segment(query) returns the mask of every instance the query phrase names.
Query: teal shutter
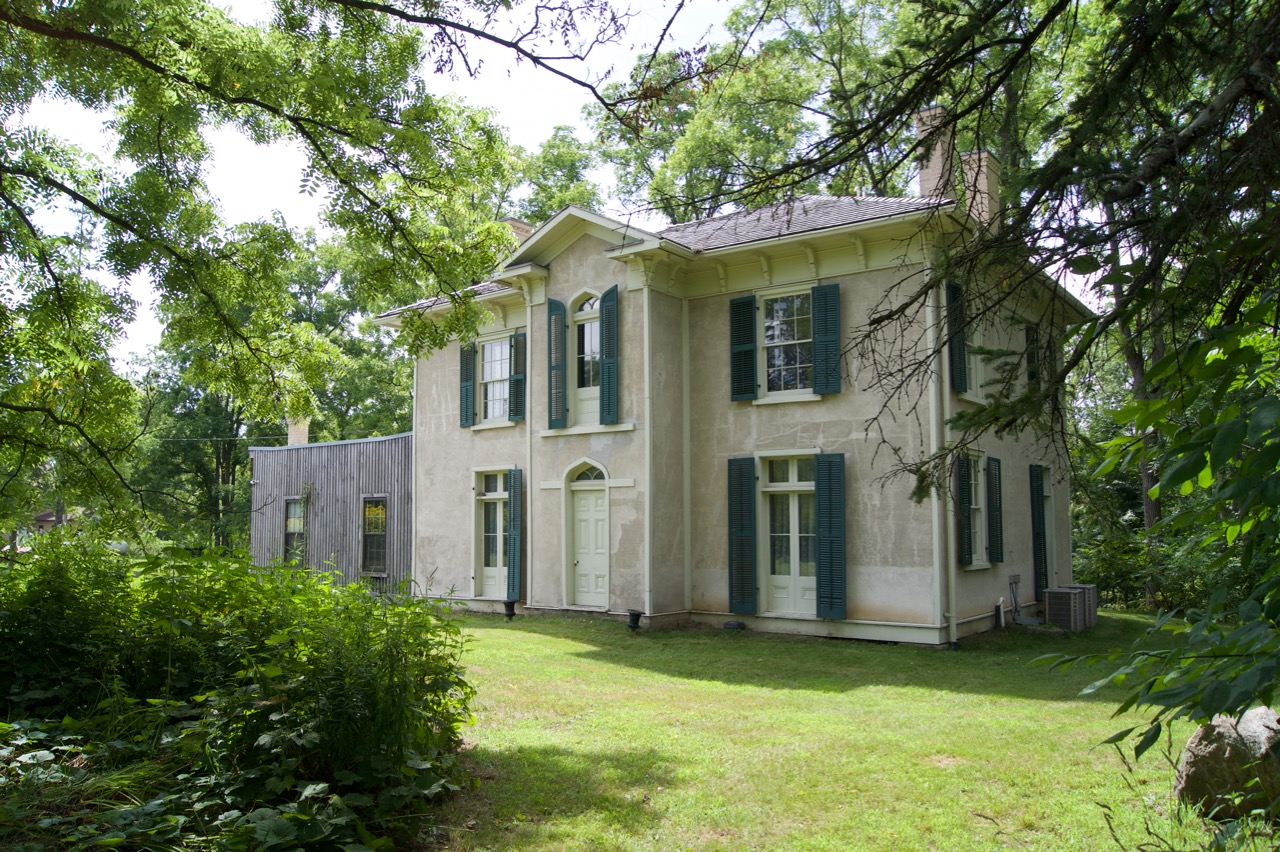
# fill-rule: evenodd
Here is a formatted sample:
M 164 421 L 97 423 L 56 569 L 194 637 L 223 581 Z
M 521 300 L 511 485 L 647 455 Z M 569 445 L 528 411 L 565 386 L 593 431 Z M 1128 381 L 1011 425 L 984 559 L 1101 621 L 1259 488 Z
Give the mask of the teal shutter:
M 965 566 L 973 564 L 972 505 L 972 480 L 973 474 L 971 457 L 964 452 L 956 457 L 956 538 L 957 560 L 959 564 Z
M 510 336 L 509 416 L 509 422 L 524 421 L 526 410 L 526 384 L 527 340 L 525 332 L 516 332 Z
M 993 563 L 1004 562 L 1001 464 L 998 458 L 988 457 L 987 462 L 985 487 L 988 511 L 987 522 L 988 560 Z
M 1032 464 L 1029 469 L 1030 475 L 1030 484 L 1032 547 L 1035 600 L 1043 600 L 1043 592 L 1048 586 L 1048 562 L 1044 508 L 1044 466 Z
M 728 462 L 728 512 L 729 520 L 728 540 L 729 607 L 733 614 L 755 614 L 757 610 L 756 529 L 755 494 L 755 458 L 730 458 Z
M 474 425 L 476 416 L 475 389 L 476 349 L 474 344 L 460 345 L 460 393 L 459 414 L 461 427 L 470 427 Z
M 523 511 L 522 470 L 515 468 L 507 472 L 508 481 L 507 485 L 508 497 L 506 540 L 507 566 L 507 600 L 519 600 L 521 596 L 522 576 L 522 543 Z
M 617 424 L 619 419 L 619 338 L 618 315 L 618 291 L 615 285 L 607 290 L 600 299 L 601 365 L 599 407 L 599 422 L 603 425 Z
M 736 298 L 730 301 L 730 331 L 731 400 L 752 400 L 758 398 L 756 339 L 755 295 Z
M 567 357 L 566 338 L 567 312 L 564 303 L 548 298 L 547 303 L 548 331 L 548 407 L 549 428 L 564 428 L 568 425 L 567 388 Z
M 1040 357 L 1039 328 L 1037 324 L 1027 324 L 1024 328 L 1026 346 L 1025 350 L 1026 370 L 1026 380 L 1029 389 L 1038 389 L 1040 377 Z
M 949 360 L 952 390 L 958 393 L 963 393 L 969 391 L 969 378 L 967 368 L 967 353 L 966 330 L 968 320 L 966 300 L 963 288 L 956 283 L 948 283 L 947 288 L 947 315 Z
M 818 617 L 824 619 L 845 620 L 846 616 L 845 480 L 844 454 L 817 454 L 815 490 L 817 512 L 817 557 L 816 576 Z
M 837 394 L 842 388 L 841 326 L 839 284 L 829 284 L 812 287 L 812 336 L 814 381 L 813 390 L 815 394 Z

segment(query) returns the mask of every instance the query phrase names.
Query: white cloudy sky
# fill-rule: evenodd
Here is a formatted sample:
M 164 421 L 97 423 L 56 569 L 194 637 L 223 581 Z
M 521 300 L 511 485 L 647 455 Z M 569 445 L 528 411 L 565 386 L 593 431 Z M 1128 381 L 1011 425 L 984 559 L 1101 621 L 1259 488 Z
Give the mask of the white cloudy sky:
M 477 78 L 435 77 L 441 93 L 454 94 L 470 104 L 491 109 L 513 142 L 533 150 L 560 124 L 582 127 L 581 111 L 590 96 L 585 90 L 548 72 L 515 62 L 511 55 L 496 47 L 482 47 L 475 55 L 482 57 L 482 70 Z M 257 147 L 231 130 L 214 133 L 210 185 L 228 222 L 258 220 L 279 211 L 292 226 L 304 227 L 318 223 L 319 200 L 300 192 L 302 156 L 290 146 Z M 672 14 L 673 0 L 634 0 L 643 6 L 634 9 L 623 40 L 596 50 L 586 64 L 565 68 L 577 76 L 595 81 L 605 74 L 625 75 L 641 51 L 652 46 Z M 44 102 L 30 112 L 29 120 L 110 159 L 109 139 L 102 131 L 103 117 L 62 102 Z M 137 316 L 113 354 L 124 363 L 134 354 L 146 354 L 159 337 L 160 327 L 151 308 L 155 295 L 147 281 L 139 280 L 128 282 L 138 306 Z M 728 13 L 731 3 L 719 0 L 693 0 L 681 11 L 664 46 L 693 46 Z M 270 12 L 261 0 L 233 0 L 225 5 L 240 21 L 255 22 Z M 588 138 L 585 130 L 580 129 L 579 138 Z

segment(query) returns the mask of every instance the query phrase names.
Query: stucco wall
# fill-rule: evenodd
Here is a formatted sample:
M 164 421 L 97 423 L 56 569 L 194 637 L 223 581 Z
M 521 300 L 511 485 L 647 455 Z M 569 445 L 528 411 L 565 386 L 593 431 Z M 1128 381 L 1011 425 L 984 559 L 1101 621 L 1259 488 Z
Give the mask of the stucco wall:
M 684 393 L 683 300 L 652 289 L 649 293 L 650 331 L 652 343 L 652 480 L 651 573 L 651 613 L 684 612 L 690 607 L 686 601 L 684 471 Z

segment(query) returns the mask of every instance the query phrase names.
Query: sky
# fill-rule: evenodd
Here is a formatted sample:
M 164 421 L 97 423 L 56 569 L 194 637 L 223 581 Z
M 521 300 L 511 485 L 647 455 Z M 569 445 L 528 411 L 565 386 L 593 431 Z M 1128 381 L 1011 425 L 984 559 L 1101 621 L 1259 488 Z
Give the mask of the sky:
M 589 138 L 580 112 L 591 96 L 586 90 L 547 71 L 516 63 L 513 54 L 499 47 L 483 45 L 471 54 L 481 60 L 481 71 L 475 78 L 438 75 L 431 79 L 440 94 L 452 94 L 471 105 L 492 110 L 497 123 L 507 128 L 510 140 L 532 151 L 559 125 L 575 126 L 581 139 Z M 300 191 L 303 157 L 297 148 L 284 144 L 257 146 L 233 130 L 217 130 L 211 136 L 213 157 L 208 183 L 228 223 L 269 218 L 278 210 L 293 228 L 318 226 L 322 199 Z M 564 67 L 576 76 L 596 82 L 605 76 L 624 77 L 639 54 L 652 46 L 670 17 L 672 1 L 648 2 L 634 10 L 621 41 L 594 50 L 588 62 Z M 110 160 L 110 136 L 102 128 L 108 117 L 63 102 L 47 101 L 35 105 L 27 119 Z M 135 355 L 145 355 L 159 339 L 161 328 L 153 309 L 155 294 L 148 281 L 139 276 L 127 283 L 137 306 L 136 316 L 111 354 L 123 366 Z M 664 47 L 694 45 L 726 16 L 732 4 L 715 0 L 698 0 L 680 13 Z M 234 18 L 246 23 L 258 23 L 271 13 L 264 0 L 234 0 L 223 5 Z M 609 175 L 601 171 L 596 180 L 607 185 Z M 622 213 L 605 207 L 604 213 Z

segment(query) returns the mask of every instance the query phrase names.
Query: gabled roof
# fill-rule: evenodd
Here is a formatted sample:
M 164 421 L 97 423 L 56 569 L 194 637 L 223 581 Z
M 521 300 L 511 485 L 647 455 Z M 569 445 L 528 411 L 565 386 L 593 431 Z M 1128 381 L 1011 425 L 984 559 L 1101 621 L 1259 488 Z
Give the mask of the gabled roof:
M 954 204 L 949 198 L 882 197 L 868 196 L 844 197 L 811 195 L 759 208 L 673 226 L 658 232 L 660 237 L 698 252 L 858 224 L 901 215 L 921 212 Z
M 432 309 L 450 303 L 450 298 L 446 295 L 440 295 L 423 299 L 406 306 L 398 307 L 379 314 L 374 319 L 379 320 L 391 318 L 407 312 Z M 473 298 L 479 298 L 511 290 L 508 286 L 499 282 L 488 281 L 472 284 L 462 290 L 471 294 Z

